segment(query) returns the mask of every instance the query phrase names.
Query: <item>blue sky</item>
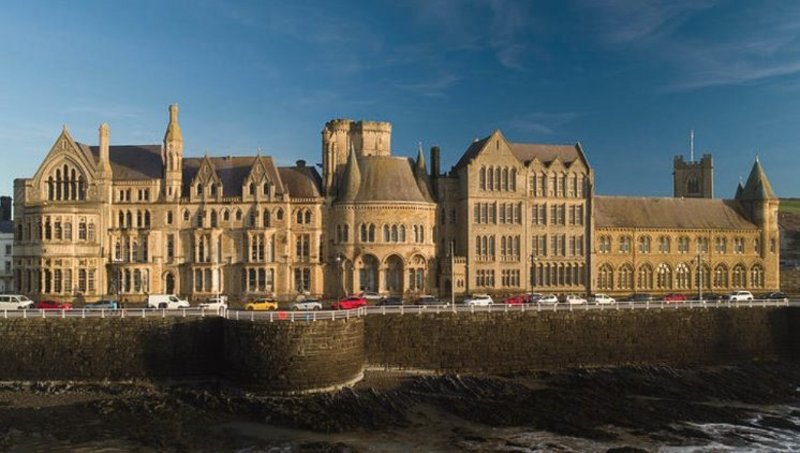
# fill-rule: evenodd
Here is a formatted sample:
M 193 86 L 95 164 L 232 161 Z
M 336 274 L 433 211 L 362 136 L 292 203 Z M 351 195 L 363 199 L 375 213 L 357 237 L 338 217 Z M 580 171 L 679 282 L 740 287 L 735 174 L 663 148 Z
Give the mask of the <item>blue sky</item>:
M 582 143 L 596 172 L 596 193 L 670 196 L 672 156 L 688 152 L 689 129 L 695 129 L 696 155 L 710 151 L 715 157 L 716 196 L 730 197 L 758 154 L 778 195 L 800 196 L 798 179 L 800 131 L 800 2 L 607 0 L 603 1 L 449 1 L 437 0 L 305 2 L 301 1 L 235 2 L 201 1 L 61 2 L 7 1 L 0 16 L 0 193 L 12 193 L 13 178 L 31 176 L 66 122 L 76 140 L 95 145 L 100 122 L 110 123 L 112 144 L 160 143 L 166 124 L 168 103 L 179 102 L 186 155 L 254 154 L 259 148 L 285 166 L 300 158 L 320 162 L 320 129 L 332 117 L 392 121 L 394 154 L 415 156 L 418 143 L 443 147 L 443 167 L 450 168 L 473 139 L 500 129 L 511 142 Z

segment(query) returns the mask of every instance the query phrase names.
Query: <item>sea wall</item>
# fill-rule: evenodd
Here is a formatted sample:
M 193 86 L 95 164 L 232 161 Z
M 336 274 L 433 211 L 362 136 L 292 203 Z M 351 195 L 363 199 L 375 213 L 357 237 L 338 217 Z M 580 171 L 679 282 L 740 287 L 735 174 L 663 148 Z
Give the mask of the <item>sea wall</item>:
M 111 380 L 116 381 L 136 379 L 196 379 L 219 374 L 222 354 L 221 331 L 223 319 L 219 318 L 194 319 L 175 317 L 136 318 L 96 318 L 0 319 L 0 381 L 38 380 Z
M 364 345 L 364 318 L 352 318 L 326 321 L 300 322 L 257 322 L 226 320 L 224 328 L 225 361 L 225 377 L 241 386 L 255 390 L 282 393 L 302 393 L 331 390 L 356 382 L 362 378 L 365 360 Z
M 634 364 L 706 365 L 758 360 L 776 360 L 796 357 L 799 317 L 796 308 L 739 308 L 616 310 L 535 311 L 498 313 L 455 313 L 370 316 L 366 320 L 365 339 L 367 361 L 370 366 L 427 370 L 437 372 L 515 373 L 521 371 Z

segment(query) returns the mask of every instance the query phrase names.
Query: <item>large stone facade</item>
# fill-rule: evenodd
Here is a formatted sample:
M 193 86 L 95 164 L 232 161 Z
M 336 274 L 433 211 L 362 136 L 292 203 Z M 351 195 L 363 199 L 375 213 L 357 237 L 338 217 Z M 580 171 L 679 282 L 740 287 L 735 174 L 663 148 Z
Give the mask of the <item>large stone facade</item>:
M 439 148 L 431 149 L 431 172 L 420 148 L 416 159 L 392 156 L 389 122 L 330 120 L 322 130 L 322 174 L 301 160 L 293 167 L 278 167 L 268 156 L 220 157 L 185 157 L 177 107 L 172 105 L 163 144 L 111 146 L 108 125 L 100 126 L 98 147 L 76 142 L 65 127 L 33 178 L 15 180 L 14 272 L 19 291 L 36 298 L 94 300 L 110 294 L 131 301 L 142 300 L 149 293 L 178 293 L 198 300 L 221 292 L 239 300 L 269 294 L 287 301 L 302 292 L 329 298 L 361 290 L 414 297 L 426 293 L 444 295 L 473 292 L 514 293 L 529 290 L 560 293 L 694 291 L 696 284 L 686 278 L 682 263 L 691 268 L 695 250 L 677 247 L 685 241 L 714 249 L 716 239 L 725 238 L 718 254 L 709 253 L 703 262 L 707 283 L 721 272 L 716 289 L 774 289 L 778 287 L 777 202 L 759 163 L 735 200 L 685 200 L 711 204 L 672 207 L 675 218 L 703 216 L 693 223 L 614 213 L 627 202 L 634 211 L 655 209 L 670 199 L 614 199 L 594 196 L 594 173 L 580 145 L 511 144 L 499 131 L 472 143 L 450 172 L 441 173 Z M 658 260 L 644 260 L 634 252 L 641 236 L 649 236 L 653 249 L 661 236 L 669 237 L 672 247 Z M 652 281 L 665 284 L 634 285 L 630 275 L 645 265 L 652 267 Z M 671 269 L 666 277 L 659 275 L 662 261 Z M 615 248 L 619 242 L 632 241 L 627 248 Z

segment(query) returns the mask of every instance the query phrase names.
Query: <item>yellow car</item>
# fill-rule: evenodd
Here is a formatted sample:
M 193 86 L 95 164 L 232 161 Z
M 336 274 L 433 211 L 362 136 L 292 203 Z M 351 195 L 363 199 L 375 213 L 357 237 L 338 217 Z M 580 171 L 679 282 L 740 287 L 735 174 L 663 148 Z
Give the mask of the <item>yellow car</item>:
M 253 311 L 257 311 L 278 310 L 278 303 L 274 299 L 268 298 L 260 298 L 246 304 L 244 307 L 245 310 Z

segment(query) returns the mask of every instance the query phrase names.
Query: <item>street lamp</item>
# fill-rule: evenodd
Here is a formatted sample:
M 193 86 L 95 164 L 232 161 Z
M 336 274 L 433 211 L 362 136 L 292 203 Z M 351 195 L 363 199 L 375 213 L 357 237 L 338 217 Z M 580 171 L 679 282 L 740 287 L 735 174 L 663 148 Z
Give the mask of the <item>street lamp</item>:
M 341 290 L 343 285 L 342 282 L 342 270 L 341 265 L 342 259 L 340 255 L 337 255 L 335 259 L 336 263 L 337 271 L 337 287 L 336 294 L 337 300 L 341 300 Z
M 697 257 L 697 273 L 698 279 L 697 277 L 698 287 L 698 300 L 702 300 L 703 277 L 702 270 L 702 250 L 698 246 Z

